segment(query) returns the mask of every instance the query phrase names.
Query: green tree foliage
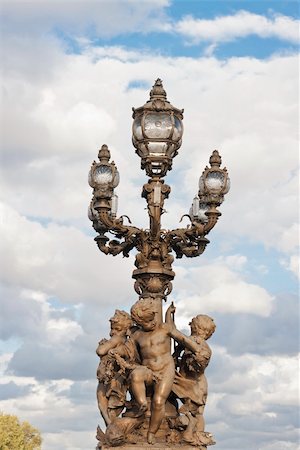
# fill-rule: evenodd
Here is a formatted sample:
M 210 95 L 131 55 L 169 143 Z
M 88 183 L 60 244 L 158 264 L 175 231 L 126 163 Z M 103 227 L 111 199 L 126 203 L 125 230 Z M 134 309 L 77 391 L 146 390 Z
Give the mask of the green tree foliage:
M 0 450 L 41 450 L 41 445 L 42 441 L 41 436 L 39 430 L 33 427 L 26 421 L 21 423 L 17 417 L 13 415 L 7 415 L 0 412 Z

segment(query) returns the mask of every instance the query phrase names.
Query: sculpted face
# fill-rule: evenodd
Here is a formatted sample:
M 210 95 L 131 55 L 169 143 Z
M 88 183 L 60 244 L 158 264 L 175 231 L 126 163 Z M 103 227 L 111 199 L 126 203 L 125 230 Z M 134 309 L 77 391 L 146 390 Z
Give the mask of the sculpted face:
M 125 335 L 127 331 L 132 325 L 133 324 L 130 315 L 124 311 L 116 310 L 114 315 L 110 320 L 111 326 L 111 330 L 110 335 L 111 337 L 118 334 L 119 335 Z
M 125 334 L 126 330 L 122 324 L 118 323 L 112 323 L 111 326 L 110 336 L 113 336 L 117 334 Z
M 145 331 L 151 331 L 155 329 L 157 325 L 158 321 L 157 316 L 157 305 L 154 299 L 146 297 L 138 300 L 131 308 L 131 313 L 132 317 L 136 324 L 140 326 Z
M 157 318 L 155 313 L 152 318 L 147 320 L 144 320 L 142 324 L 142 327 L 144 331 L 151 331 L 155 329 L 157 324 Z

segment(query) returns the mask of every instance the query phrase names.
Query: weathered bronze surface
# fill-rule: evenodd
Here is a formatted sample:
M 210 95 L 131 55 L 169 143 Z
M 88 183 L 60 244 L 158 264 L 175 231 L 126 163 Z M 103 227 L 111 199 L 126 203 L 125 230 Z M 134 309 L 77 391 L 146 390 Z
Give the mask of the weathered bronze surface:
M 100 361 L 97 373 L 98 380 L 97 397 L 99 410 L 106 425 L 106 431 L 97 429 L 98 449 L 107 449 L 118 446 L 125 450 L 151 447 L 152 450 L 167 448 L 198 449 L 203 450 L 214 443 L 213 436 L 205 431 L 203 414 L 207 396 L 207 382 L 204 372 L 212 355 L 206 340 L 215 332 L 214 320 L 205 315 L 198 315 L 190 321 L 191 333 L 188 337 L 177 329 L 174 322 L 175 308 L 172 302 L 162 319 L 162 303 L 172 291 L 172 281 L 175 275 L 172 266 L 174 259 L 172 251 L 178 259 L 183 256 L 194 257 L 202 254 L 209 242 L 206 236 L 215 225 L 221 213 L 217 210 L 229 189 L 229 180 L 226 169 L 221 169 L 221 157 L 215 149 L 210 159 L 210 167 L 206 167 L 199 181 L 199 191 L 193 202 L 189 215 L 190 223 L 186 228 L 167 230 L 161 228 L 161 217 L 164 212 L 164 202 L 169 196 L 171 189 L 162 179 L 172 167 L 172 162 L 181 145 L 183 111 L 176 108 L 168 102 L 162 83 L 158 78 L 150 94 L 150 100 L 143 106 L 133 110 L 133 143 L 141 159 L 141 165 L 151 179 L 143 186 L 142 197 L 146 199 L 150 222 L 148 230 L 132 226 L 128 216 L 116 217 L 117 197 L 114 191 L 119 182 L 119 175 L 114 162 L 110 162 L 110 152 L 105 144 L 99 151 L 99 163 L 94 161 L 89 176 L 89 183 L 94 190 L 88 216 L 98 234 L 95 240 L 101 252 L 115 256 L 120 253 L 127 257 L 132 249 L 137 249 L 133 274 L 135 290 L 139 297 L 129 313 L 117 310 L 111 320 L 110 338 L 100 340 L 97 350 Z M 124 218 L 128 219 L 129 225 L 125 225 Z M 111 240 L 106 233 L 114 234 Z

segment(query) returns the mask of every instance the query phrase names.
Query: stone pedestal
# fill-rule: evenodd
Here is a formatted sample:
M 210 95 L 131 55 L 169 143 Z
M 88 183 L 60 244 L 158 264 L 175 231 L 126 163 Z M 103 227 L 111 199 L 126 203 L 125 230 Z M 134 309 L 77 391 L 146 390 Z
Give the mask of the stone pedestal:
M 126 445 L 118 447 L 105 447 L 105 450 L 114 450 L 118 449 L 123 450 L 207 450 L 207 446 L 202 446 L 198 447 L 186 445 L 176 445 L 156 444 L 152 445 L 146 444 L 145 445 L 138 443 L 140 444 Z
M 171 403 L 167 402 L 166 407 L 167 417 L 163 420 L 159 429 L 155 436 L 155 443 L 150 445 L 147 441 L 147 435 L 149 427 L 150 411 L 148 410 L 143 419 L 126 417 L 118 418 L 108 427 L 104 434 L 98 426 L 97 435 L 99 442 L 96 450 L 207 450 L 207 446 L 216 444 L 211 433 L 192 430 L 187 434 L 187 427 L 189 423 L 185 415 L 186 423 L 182 420 L 178 422 L 176 415 L 176 409 Z

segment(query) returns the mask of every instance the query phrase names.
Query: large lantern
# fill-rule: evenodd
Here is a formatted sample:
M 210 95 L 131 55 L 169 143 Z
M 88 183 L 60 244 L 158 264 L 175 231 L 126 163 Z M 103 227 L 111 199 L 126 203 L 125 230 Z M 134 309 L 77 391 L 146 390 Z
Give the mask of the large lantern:
M 177 154 L 182 142 L 183 128 L 182 120 L 183 118 L 183 110 L 180 110 L 171 105 L 167 98 L 161 80 L 157 79 L 150 93 L 150 100 L 143 106 L 133 110 L 133 118 L 134 120 L 132 129 L 133 133 L 132 140 L 137 153 L 141 158 L 141 166 L 146 172 L 149 177 L 163 177 L 172 166 L 172 160 Z

